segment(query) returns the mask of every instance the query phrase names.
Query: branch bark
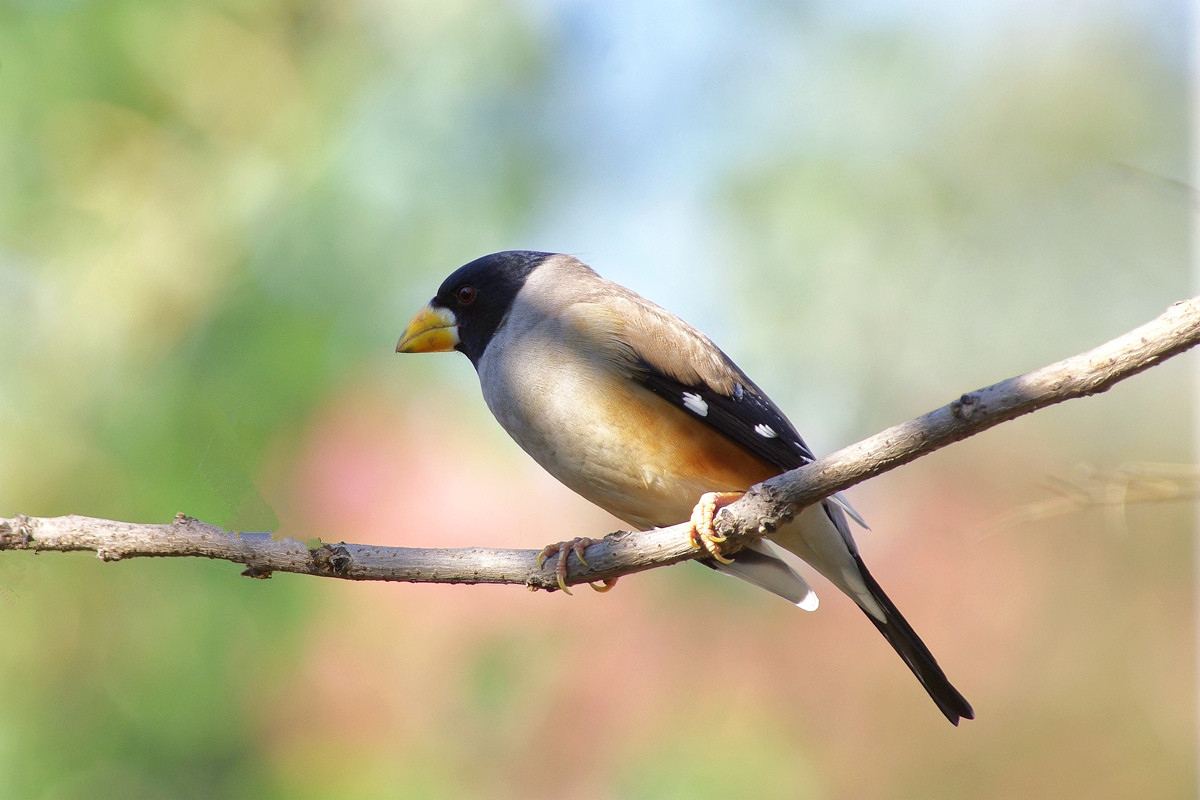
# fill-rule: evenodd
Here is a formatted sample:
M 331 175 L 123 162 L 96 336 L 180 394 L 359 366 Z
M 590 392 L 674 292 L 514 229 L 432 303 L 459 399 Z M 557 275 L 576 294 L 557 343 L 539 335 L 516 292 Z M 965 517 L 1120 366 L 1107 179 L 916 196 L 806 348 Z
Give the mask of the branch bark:
M 744 497 L 722 511 L 716 521 L 718 531 L 730 538 L 722 549 L 733 553 L 750 539 L 771 532 L 802 507 L 993 426 L 1053 404 L 1098 393 L 1200 343 L 1200 299 L 1177 302 L 1152 321 L 1087 352 L 965 394 L 946 405 L 751 488 Z M 265 578 L 277 571 L 344 579 L 417 582 L 520 584 L 533 589 L 557 589 L 552 562 L 539 569 L 535 550 L 472 548 L 404 548 L 339 543 L 311 548 L 294 539 L 276 539 L 269 533 L 235 533 L 181 514 L 168 524 L 141 524 L 76 516 L 0 518 L 0 550 L 93 551 L 105 562 L 141 557 L 204 557 L 245 565 L 244 576 Z M 567 584 L 599 581 L 699 557 L 705 553 L 692 547 L 686 524 L 644 532 L 615 531 L 586 550 L 587 565 L 571 557 Z

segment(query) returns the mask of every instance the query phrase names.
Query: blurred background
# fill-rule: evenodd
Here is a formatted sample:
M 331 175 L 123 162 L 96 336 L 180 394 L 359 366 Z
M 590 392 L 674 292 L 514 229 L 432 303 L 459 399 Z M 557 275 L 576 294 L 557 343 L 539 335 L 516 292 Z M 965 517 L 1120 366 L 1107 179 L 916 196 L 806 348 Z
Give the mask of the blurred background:
M 486 252 L 514 248 L 569 251 L 708 331 L 776 399 L 819 452 L 838 448 L 978 387 L 1083 350 L 1147 320 L 1189 293 L 1189 63 L 1195 35 L 1186 2 L 930 3 L 511 2 L 34 0 L 0 5 L 0 516 L 78 514 L 163 522 L 180 510 L 226 527 L 394 545 L 529 546 L 620 526 L 546 477 L 491 421 L 465 358 L 394 356 L 401 327 L 453 268 Z M 517 588 L 362 585 L 285 575 L 251 582 L 231 564 L 186 560 L 103 564 L 90 555 L 0 554 L 0 798 L 517 798 L 1193 797 L 1195 776 L 1192 502 L 1140 502 L 1177 487 L 1191 464 L 1194 356 L 1183 356 L 1098 396 L 1027 416 L 858 487 L 849 494 L 874 530 L 859 536 L 868 563 L 978 712 L 954 730 L 863 616 L 826 586 L 816 615 L 689 564 L 628 578 L 612 594 L 534 595 Z

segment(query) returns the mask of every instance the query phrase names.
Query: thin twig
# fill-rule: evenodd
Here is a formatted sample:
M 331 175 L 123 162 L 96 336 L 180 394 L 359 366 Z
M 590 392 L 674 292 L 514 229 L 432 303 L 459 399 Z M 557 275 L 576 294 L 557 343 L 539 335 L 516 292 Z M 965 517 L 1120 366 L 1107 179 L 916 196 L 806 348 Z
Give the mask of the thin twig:
M 963 395 L 947 405 L 756 486 L 718 515 L 717 530 L 730 538 L 723 548 L 731 553 L 751 538 L 768 533 L 793 516 L 797 509 L 1008 420 L 1066 400 L 1096 394 L 1200 343 L 1200 297 L 1174 304 L 1154 320 L 1085 353 Z M 0 518 L 0 550 L 95 551 L 103 561 L 140 557 L 204 557 L 244 564 L 244 576 L 265 578 L 278 571 L 346 579 L 419 582 L 519 584 L 549 590 L 557 587 L 551 564 L 538 568 L 535 550 L 471 548 L 408 548 L 339 544 L 311 548 L 293 539 L 276 539 L 266 533 L 237 533 L 181 515 L 169 524 L 141 524 L 74 516 L 51 518 Z M 573 584 L 608 579 L 703 556 L 691 543 L 686 524 L 651 531 L 613 533 L 586 549 L 587 566 L 572 557 L 567 582 Z
M 1200 466 L 1192 464 L 1129 463 L 1110 468 L 1079 463 L 1068 475 L 1051 475 L 1043 482 L 1050 496 L 1023 503 L 979 525 L 975 535 L 981 539 L 1013 529 L 1021 525 L 1075 514 L 1087 509 L 1104 509 L 1114 530 L 1125 531 L 1125 512 L 1131 506 L 1196 501 L 1200 496 Z

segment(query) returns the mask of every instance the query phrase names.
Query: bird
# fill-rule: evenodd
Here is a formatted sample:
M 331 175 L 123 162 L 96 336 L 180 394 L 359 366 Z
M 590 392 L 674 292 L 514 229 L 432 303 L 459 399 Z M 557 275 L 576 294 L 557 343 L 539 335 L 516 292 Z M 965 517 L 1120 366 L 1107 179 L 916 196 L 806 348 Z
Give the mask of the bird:
M 759 481 L 814 461 L 816 456 L 777 405 L 708 337 L 669 311 L 597 273 L 573 255 L 515 249 L 482 256 L 454 270 L 406 327 L 396 346 L 397 353 L 462 352 L 475 367 L 486 405 L 511 438 L 546 471 L 573 491 L 641 531 L 690 521 L 694 545 L 707 550 L 700 563 L 746 581 L 813 612 L 820 602 L 803 573 L 810 566 L 857 605 L 900 656 L 951 724 L 975 717 L 971 705 L 950 682 L 932 654 L 868 570 L 851 533 L 848 517 L 865 528 L 865 522 L 839 494 L 802 509 L 791 520 L 728 557 L 712 524 L 713 515 Z M 538 561 L 558 553 L 558 577 L 563 589 L 568 555 L 573 551 L 583 564 L 589 538 L 547 546 Z

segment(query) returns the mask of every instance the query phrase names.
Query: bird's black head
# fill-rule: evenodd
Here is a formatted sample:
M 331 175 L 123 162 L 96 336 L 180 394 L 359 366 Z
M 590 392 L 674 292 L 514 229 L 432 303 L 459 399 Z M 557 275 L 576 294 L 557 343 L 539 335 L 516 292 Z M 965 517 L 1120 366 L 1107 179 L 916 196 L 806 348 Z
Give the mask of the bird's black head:
M 476 366 L 492 337 L 507 315 L 516 296 L 533 270 L 553 254 L 533 251 L 504 251 L 481 257 L 459 268 L 445 279 L 427 308 L 421 311 L 410 324 L 397 347 L 397 352 L 426 352 L 456 349 L 464 353 Z

